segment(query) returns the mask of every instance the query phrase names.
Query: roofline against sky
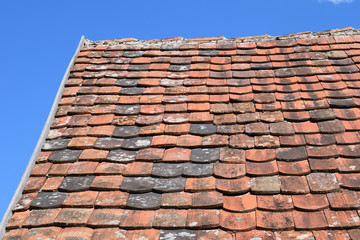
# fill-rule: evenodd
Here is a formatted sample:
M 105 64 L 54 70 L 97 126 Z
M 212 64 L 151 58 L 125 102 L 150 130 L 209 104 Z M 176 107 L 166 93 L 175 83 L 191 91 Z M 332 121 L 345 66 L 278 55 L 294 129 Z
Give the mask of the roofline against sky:
M 21 197 L 24 188 L 28 180 L 32 170 L 34 166 L 41 151 L 41 149 L 45 141 L 50 129 L 50 126 L 53 121 L 58 107 L 58 103 L 60 102 L 65 85 L 66 82 L 70 74 L 70 70 L 74 65 L 76 59 L 82 47 L 84 46 L 85 38 L 83 35 L 80 40 L 77 48 L 71 60 L 63 77 L 59 88 L 51 109 L 46 122 L 39 139 L 31 157 L 18 186 L 12 199 L 4 215 L 0 224 L 0 239 L 2 239 L 6 232 L 6 225 L 12 215 L 12 210 L 15 205 Z
M 282 40 L 290 39 L 309 38 L 315 38 L 332 36 L 351 35 L 356 35 L 360 34 L 360 29 L 355 29 L 351 27 L 344 27 L 346 28 L 341 28 L 316 32 L 305 32 L 295 33 L 277 36 L 271 36 L 267 34 L 259 36 L 250 36 L 235 38 L 217 37 L 193 38 L 185 38 L 181 37 L 160 39 L 144 40 L 140 40 L 133 38 L 127 38 L 107 40 L 95 40 L 95 41 L 88 39 L 85 40 L 85 48 L 90 48 L 98 46 L 105 46 L 128 45 L 136 45 L 141 44 L 145 46 L 151 45 L 172 44 L 176 43 L 179 44 L 194 44 L 205 43 L 212 42 L 210 43 L 229 42 L 229 41 L 236 42 L 252 42 L 259 41 Z

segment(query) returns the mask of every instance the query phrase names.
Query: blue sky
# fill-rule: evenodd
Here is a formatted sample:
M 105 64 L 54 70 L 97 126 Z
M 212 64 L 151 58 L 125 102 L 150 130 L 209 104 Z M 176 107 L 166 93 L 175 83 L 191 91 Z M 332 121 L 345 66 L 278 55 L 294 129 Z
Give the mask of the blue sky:
M 224 36 L 228 38 L 268 34 L 273 36 L 308 31 L 320 31 L 351 26 L 355 28 L 360 28 L 359 14 L 360 0 L 248 0 L 231 0 L 214 1 L 208 0 L 156 1 L 113 1 L 71 0 L 54 1 L 42 0 L 32 1 L 0 0 L 0 43 L 2 47 L 0 61 L 1 78 L 0 97 L 0 144 L 1 156 L 0 179 L 0 217 L 1 219 L 14 193 L 34 149 L 45 123 L 63 75 L 82 35 L 91 40 L 98 40 L 133 37 L 141 40 L 183 36 L 187 38 L 197 37 Z

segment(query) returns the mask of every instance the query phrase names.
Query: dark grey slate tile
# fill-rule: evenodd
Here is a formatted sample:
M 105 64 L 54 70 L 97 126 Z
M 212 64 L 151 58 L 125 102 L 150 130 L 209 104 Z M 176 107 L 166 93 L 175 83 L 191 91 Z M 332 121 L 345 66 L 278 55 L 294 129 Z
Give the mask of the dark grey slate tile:
M 125 139 L 118 138 L 106 137 L 104 138 L 98 138 L 94 145 L 95 148 L 104 149 L 108 150 L 117 149 L 121 147 L 124 140 Z
M 66 163 L 73 162 L 77 161 L 82 151 L 83 150 L 76 150 L 64 149 L 66 150 L 61 150 L 52 152 L 48 160 L 51 162 L 62 163 Z
M 141 57 L 143 55 L 144 51 L 124 51 L 123 56 L 124 57 L 132 57 L 130 58 L 135 57 Z
M 70 139 L 56 139 L 54 140 L 46 140 L 42 148 L 42 150 L 59 150 L 66 149 L 67 146 L 70 141 Z
M 150 146 L 152 139 L 152 137 L 137 137 L 133 138 L 125 139 L 123 143 L 122 147 L 126 149 L 140 149 L 145 148 Z
M 138 136 L 140 129 L 140 127 L 136 126 L 117 126 L 114 131 L 113 134 L 114 137 L 127 138 L 131 137 L 135 137 Z
M 162 45 L 161 45 L 160 49 L 163 51 L 174 51 L 179 50 L 180 46 L 181 45 L 171 44 L 164 44 Z
M 342 123 L 342 121 L 338 120 L 331 120 L 329 121 L 325 121 L 319 122 L 317 123 L 320 131 L 320 133 L 328 133 L 332 134 L 345 132 L 345 128 Z
M 71 192 L 82 191 L 88 190 L 93 181 L 95 177 L 96 176 L 66 176 L 60 185 L 59 188 L 59 190 Z
M 197 149 L 192 149 L 190 159 L 192 162 L 207 163 L 211 162 L 215 162 L 218 160 L 219 160 L 220 155 L 220 151 L 219 148 L 195 148 Z
M 150 177 L 125 177 L 122 183 L 120 188 L 125 191 L 127 191 L 133 193 L 139 193 L 150 192 L 154 186 L 155 184 L 154 178 Z
M 160 86 L 173 87 L 178 86 L 182 86 L 184 82 L 185 81 L 177 79 L 173 79 L 163 78 L 165 79 L 161 79 L 160 84 Z M 165 94 L 168 91 L 172 90 L 170 89 L 165 89 Z
M 172 229 L 170 230 L 161 230 L 160 233 L 160 240 L 196 240 L 197 238 L 197 231 L 195 230 L 182 229 L 174 230 L 176 229 Z
M 147 71 L 149 68 L 150 64 L 130 64 L 127 70 L 132 71 Z
M 40 192 L 32 202 L 31 205 L 31 207 L 38 208 L 51 208 L 60 207 L 66 198 L 68 194 L 63 192 Z
M 140 209 L 158 209 L 160 208 L 161 200 L 161 194 L 150 192 L 151 193 L 137 194 L 130 194 L 127 203 L 127 207 L 131 208 Z
M 127 95 L 141 95 L 144 89 L 145 88 L 139 87 L 123 87 L 120 92 L 120 94 Z
M 117 105 L 115 109 L 114 113 L 118 115 L 135 115 L 139 114 L 140 110 L 140 105 Z
M 219 52 L 218 50 L 199 50 L 199 56 L 216 56 L 220 53 Z
M 277 160 L 290 161 L 297 161 L 307 159 L 308 156 L 305 147 L 294 147 L 290 148 L 280 148 L 276 149 L 276 156 Z
M 159 177 L 167 178 L 168 177 L 177 177 L 182 175 L 183 171 L 184 164 L 182 163 L 156 163 L 153 165 L 152 174 L 153 175 Z
M 312 121 L 319 121 L 330 120 L 335 119 L 336 115 L 333 111 L 334 110 L 328 109 L 318 109 L 316 110 L 310 111 L 310 116 Z
M 217 127 L 213 124 L 191 124 L 190 129 L 190 133 L 196 135 L 210 135 L 216 133 Z
M 190 65 L 170 65 L 169 69 L 167 70 L 172 71 L 178 72 L 185 71 L 189 71 L 190 69 Z
M 110 151 L 107 157 L 107 160 L 115 162 L 124 163 L 131 162 L 135 160 L 137 152 L 135 151 L 131 151 L 120 149 L 116 150 L 114 150 Z
M 116 84 L 117 86 L 126 87 L 133 87 L 137 86 L 139 79 L 121 79 L 117 80 Z
M 335 107 L 335 108 L 337 107 L 342 108 L 342 107 L 346 108 L 355 107 L 356 105 L 352 98 L 346 99 L 339 99 L 327 98 L 328 104 L 329 102 L 330 107 Z
M 153 188 L 154 191 L 165 192 L 172 192 L 183 191 L 185 187 L 186 179 L 187 178 L 179 177 L 177 178 L 156 178 L 155 180 L 155 184 Z
M 213 164 L 211 163 L 205 164 L 187 163 L 186 163 L 184 167 L 183 175 L 189 177 L 204 177 L 211 176 L 213 173 Z

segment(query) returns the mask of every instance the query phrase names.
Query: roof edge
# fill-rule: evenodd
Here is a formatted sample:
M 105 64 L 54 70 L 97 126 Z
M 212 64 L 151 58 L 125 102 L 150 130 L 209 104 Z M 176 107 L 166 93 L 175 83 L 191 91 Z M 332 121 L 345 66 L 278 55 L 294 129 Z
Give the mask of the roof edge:
M 176 44 L 189 44 L 196 43 L 194 44 L 205 43 L 214 43 L 227 41 L 240 42 L 268 41 L 271 40 L 295 39 L 304 38 L 317 38 L 326 36 L 349 35 L 353 35 L 360 34 L 360 29 L 355 29 L 351 27 L 345 27 L 331 30 L 327 30 L 318 32 L 303 32 L 291 34 L 282 35 L 278 36 L 270 36 L 266 34 L 259 36 L 252 36 L 235 38 L 217 37 L 195 38 L 184 38 L 180 37 L 172 38 L 159 39 L 149 40 L 140 40 L 133 38 L 128 38 L 108 40 L 104 40 L 94 41 L 86 39 L 85 42 L 85 46 L 88 47 L 100 46 L 127 45 L 140 44 L 146 45 L 169 44 L 167 43 Z
M 58 106 L 58 104 L 61 99 L 65 84 L 70 74 L 70 71 L 73 66 L 78 55 L 82 47 L 84 47 L 85 39 L 84 35 L 82 35 L 76 50 L 71 60 L 70 61 L 66 71 L 63 77 L 49 114 L 47 120 L 31 157 L 18 186 L 12 199 L 4 215 L 0 224 L 0 239 L 2 239 L 6 232 L 6 225 L 12 215 L 12 210 L 15 205 L 21 197 L 23 189 L 29 178 L 31 172 L 34 166 L 41 151 L 42 146 L 49 132 L 51 124 L 55 116 Z

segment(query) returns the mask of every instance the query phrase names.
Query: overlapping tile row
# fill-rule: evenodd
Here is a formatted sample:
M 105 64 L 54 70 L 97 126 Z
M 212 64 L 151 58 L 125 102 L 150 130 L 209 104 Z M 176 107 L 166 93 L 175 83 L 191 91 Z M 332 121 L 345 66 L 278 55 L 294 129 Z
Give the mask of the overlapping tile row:
M 49 134 L 19 202 L 14 209 L 14 214 L 8 225 L 7 239 L 33 239 L 45 237 L 52 239 L 69 239 L 76 236 L 82 239 L 137 239 L 143 236 L 153 239 L 357 239 L 360 235 L 360 135 L 360 35 L 331 35 L 314 38 L 297 38 L 242 42 L 227 40 L 204 42 L 171 41 L 167 42 L 129 42 L 110 45 L 95 44 L 82 49 L 71 72 Z

